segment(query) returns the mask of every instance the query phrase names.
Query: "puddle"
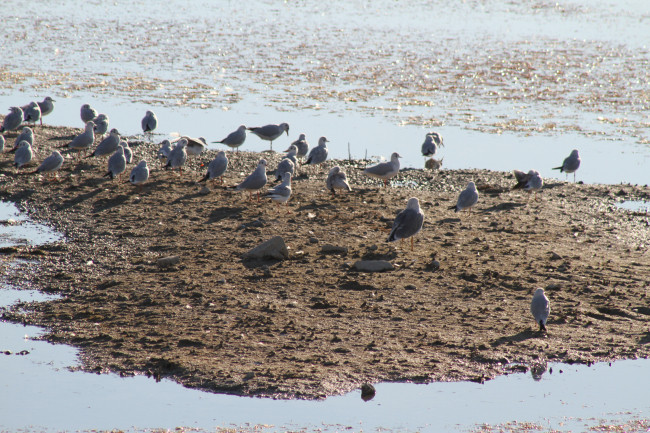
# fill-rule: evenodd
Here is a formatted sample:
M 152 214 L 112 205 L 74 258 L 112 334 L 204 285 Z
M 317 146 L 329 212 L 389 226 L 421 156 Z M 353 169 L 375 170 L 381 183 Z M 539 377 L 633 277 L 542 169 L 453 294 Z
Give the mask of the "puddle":
M 61 239 L 61 235 L 52 229 L 44 225 L 35 223 L 31 221 L 23 214 L 18 209 L 13 203 L 5 202 L 0 201 L 0 247 L 4 247 L 14 245 L 24 245 L 28 244 L 33 245 L 42 244 L 56 241 Z
M 643 212 L 648 213 L 650 209 L 650 201 L 644 201 L 641 200 L 637 201 L 627 201 L 619 202 L 615 203 L 615 206 L 620 209 L 633 212 Z

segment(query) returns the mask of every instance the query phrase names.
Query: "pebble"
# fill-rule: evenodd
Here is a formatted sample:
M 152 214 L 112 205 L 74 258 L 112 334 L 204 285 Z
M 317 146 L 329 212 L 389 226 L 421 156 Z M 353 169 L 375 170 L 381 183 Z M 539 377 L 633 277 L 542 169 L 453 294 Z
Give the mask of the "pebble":
M 162 268 L 165 268 L 170 267 L 176 265 L 181 262 L 180 261 L 180 257 L 178 256 L 168 256 L 170 257 L 159 258 L 157 261 L 157 265 Z
M 283 260 L 288 259 L 289 255 L 288 250 L 283 238 L 280 236 L 275 236 L 250 250 L 243 255 L 243 259 L 270 259 Z
M 309 240 L 310 243 L 314 244 L 319 243 L 319 242 L 318 238 L 314 237 L 310 237 Z
M 384 260 L 361 260 L 354 263 L 353 268 L 358 271 L 365 272 L 374 272 L 391 271 L 396 268 L 389 262 Z
M 368 401 L 373 399 L 376 394 L 376 390 L 374 386 L 370 384 L 366 383 L 361 386 L 361 397 L 363 401 Z
M 348 253 L 348 249 L 347 247 L 328 244 L 326 244 L 321 247 L 321 252 L 324 253 L 333 253 L 346 254 Z

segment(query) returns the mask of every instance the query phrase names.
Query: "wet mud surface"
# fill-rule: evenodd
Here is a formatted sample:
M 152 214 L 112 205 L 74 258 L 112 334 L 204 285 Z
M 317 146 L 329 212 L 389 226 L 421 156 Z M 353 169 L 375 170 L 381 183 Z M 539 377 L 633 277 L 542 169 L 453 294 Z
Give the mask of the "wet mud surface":
M 288 211 L 267 200 L 249 202 L 248 196 L 214 184 L 207 193 L 197 182 L 214 151 L 190 159 L 183 176 L 159 169 L 154 156 L 158 146 L 133 140 L 134 160 L 147 159 L 152 170 L 150 179 L 141 192 L 129 184 L 105 178 L 106 161 L 93 158 L 76 163 L 69 154 L 56 183 L 35 175 L 16 175 L 9 154 L 0 155 L 0 199 L 15 201 L 35 219 L 62 231 L 66 240 L 44 246 L 3 248 L 1 267 L 8 280 L 20 287 L 61 294 L 63 298 L 45 303 L 19 304 L 2 319 L 47 327 L 44 339 L 81 348 L 83 370 L 170 378 L 187 386 L 215 392 L 288 398 L 320 398 L 354 389 L 366 382 L 485 380 L 512 371 L 514 363 L 531 364 L 553 361 L 579 363 L 648 356 L 650 349 L 648 288 L 650 284 L 650 218 L 646 213 L 619 210 L 616 201 L 650 199 L 648 186 L 576 184 L 548 179 L 539 202 L 511 188 L 515 182 L 511 174 L 481 170 L 402 171 L 388 189 L 362 175 L 363 161 L 338 161 L 346 170 L 354 192 L 331 197 L 325 189 L 326 168 L 305 170 L 295 179 Z M 409 243 L 385 243 L 394 218 L 410 197 L 419 197 L 426 221 L 411 253 Z M 51 148 L 67 143 L 79 128 L 36 127 L 37 162 L 49 155 Z M 282 236 L 289 250 L 287 260 L 242 260 L 244 253 L 274 236 Z M 538 333 L 528 307 L 536 287 L 545 288 L 552 305 L 547 335 Z M 235 185 L 254 168 L 261 154 L 228 152 L 230 163 L 224 185 Z M 481 199 L 470 216 L 448 210 L 470 179 L 477 183 Z M 390 272 L 364 273 L 353 270 L 358 260 L 387 260 L 396 268 Z M 181 261 L 168 267 L 159 266 L 158 259 L 177 255 Z M 264 154 L 273 169 L 281 156 Z M 20 258 L 29 260 L 10 267 L 8 262 Z M 342 247 L 331 252 L 324 245 Z

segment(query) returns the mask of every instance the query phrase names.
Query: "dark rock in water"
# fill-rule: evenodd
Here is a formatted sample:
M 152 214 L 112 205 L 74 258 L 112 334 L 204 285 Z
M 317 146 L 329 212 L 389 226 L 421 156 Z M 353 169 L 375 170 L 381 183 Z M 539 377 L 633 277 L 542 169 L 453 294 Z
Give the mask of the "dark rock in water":
M 363 401 L 368 401 L 373 399 L 376 393 L 376 391 L 373 385 L 369 384 L 366 383 L 361 386 L 361 397 Z
M 284 260 L 289 257 L 288 249 L 282 237 L 280 236 L 276 236 L 252 249 L 243 255 L 243 259 L 269 259 Z

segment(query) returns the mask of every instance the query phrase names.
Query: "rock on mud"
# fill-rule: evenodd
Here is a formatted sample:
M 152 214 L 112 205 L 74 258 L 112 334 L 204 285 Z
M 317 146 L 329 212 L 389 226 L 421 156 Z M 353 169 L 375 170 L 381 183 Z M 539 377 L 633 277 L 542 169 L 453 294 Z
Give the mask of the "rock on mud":
M 374 272 L 391 271 L 395 269 L 393 265 L 389 262 L 384 260 L 362 260 L 354 263 L 353 268 L 361 272 Z
M 157 265 L 162 268 L 165 268 L 177 265 L 180 261 L 180 257 L 178 256 L 168 256 L 170 257 L 159 258 L 157 261 Z
M 269 259 L 284 260 L 289 257 L 288 249 L 282 237 L 280 236 L 276 236 L 246 252 L 243 256 L 244 259 Z

